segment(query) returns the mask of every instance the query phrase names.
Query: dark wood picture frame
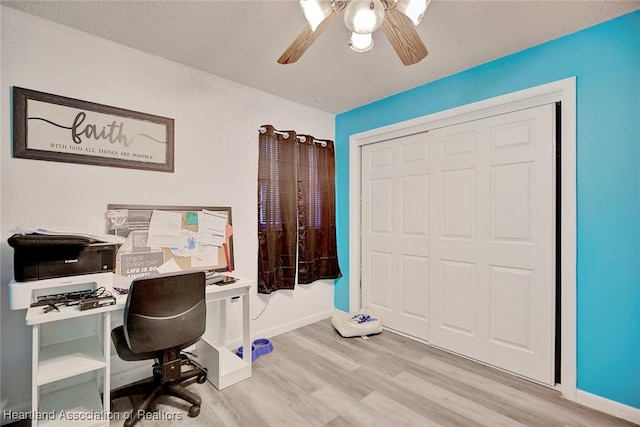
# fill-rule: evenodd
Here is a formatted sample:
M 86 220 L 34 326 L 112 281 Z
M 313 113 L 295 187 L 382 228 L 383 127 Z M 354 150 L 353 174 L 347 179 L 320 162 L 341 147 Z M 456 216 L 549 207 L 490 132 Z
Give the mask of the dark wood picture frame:
M 165 172 L 174 172 L 174 119 L 46 93 L 13 86 L 13 157 L 20 158 L 147 170 Z

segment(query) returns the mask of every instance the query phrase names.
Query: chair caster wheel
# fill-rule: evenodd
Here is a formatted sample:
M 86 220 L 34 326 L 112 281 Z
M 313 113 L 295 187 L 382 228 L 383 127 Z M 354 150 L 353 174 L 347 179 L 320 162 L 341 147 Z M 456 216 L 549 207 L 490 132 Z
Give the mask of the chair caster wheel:
M 196 380 L 198 384 L 202 384 L 206 382 L 207 377 L 206 374 L 204 375 L 199 375 Z
M 188 416 L 193 418 L 198 416 L 200 412 L 200 406 L 194 405 L 190 407 L 188 411 Z

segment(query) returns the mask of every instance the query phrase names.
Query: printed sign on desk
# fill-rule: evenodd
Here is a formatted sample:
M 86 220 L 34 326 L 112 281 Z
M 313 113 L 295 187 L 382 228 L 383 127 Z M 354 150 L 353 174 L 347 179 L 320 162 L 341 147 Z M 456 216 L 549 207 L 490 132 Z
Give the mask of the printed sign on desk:
M 121 274 L 126 277 L 135 278 L 150 276 L 158 274 L 157 270 L 164 262 L 164 256 L 163 252 L 150 252 L 146 253 L 141 253 L 121 254 Z

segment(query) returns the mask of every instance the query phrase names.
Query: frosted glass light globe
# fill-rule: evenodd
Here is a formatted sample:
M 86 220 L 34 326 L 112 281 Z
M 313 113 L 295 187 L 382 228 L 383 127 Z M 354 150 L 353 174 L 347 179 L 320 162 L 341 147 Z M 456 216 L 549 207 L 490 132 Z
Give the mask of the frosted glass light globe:
M 352 32 L 351 37 L 349 41 L 349 46 L 353 51 L 358 52 L 367 52 L 372 48 L 374 44 L 373 39 L 371 34 L 360 34 Z
M 360 34 L 370 34 L 377 30 L 383 22 L 385 10 L 380 0 L 352 0 L 346 7 L 344 14 L 345 24 L 352 32 Z

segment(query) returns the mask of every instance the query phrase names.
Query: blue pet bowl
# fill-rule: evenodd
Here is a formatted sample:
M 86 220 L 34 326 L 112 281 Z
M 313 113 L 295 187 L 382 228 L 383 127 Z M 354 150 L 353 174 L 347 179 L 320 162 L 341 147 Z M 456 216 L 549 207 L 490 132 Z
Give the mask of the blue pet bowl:
M 255 348 L 256 354 L 257 352 L 259 357 L 260 356 L 269 353 L 273 351 L 273 346 L 269 340 L 265 338 L 261 338 L 253 341 L 253 347 Z
M 260 338 L 253 341 L 251 348 L 252 352 L 252 362 L 262 355 L 269 353 L 273 350 L 273 346 L 269 340 L 265 338 Z M 243 347 L 241 346 L 236 350 L 236 354 L 241 358 L 243 358 Z
M 259 356 L 256 351 L 254 346 L 252 344 L 251 352 L 252 350 L 252 357 L 251 355 L 252 361 L 255 361 Z M 243 348 L 242 346 L 237 349 L 236 354 L 241 358 L 243 358 Z

